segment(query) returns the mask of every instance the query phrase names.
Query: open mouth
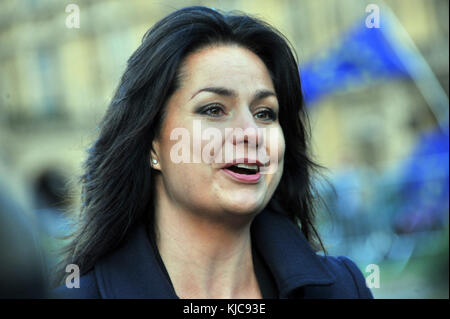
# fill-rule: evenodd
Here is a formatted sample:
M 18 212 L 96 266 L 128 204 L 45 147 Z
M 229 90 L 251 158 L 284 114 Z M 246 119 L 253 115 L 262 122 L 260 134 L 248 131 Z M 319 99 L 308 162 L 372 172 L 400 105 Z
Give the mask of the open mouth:
M 226 173 L 230 177 L 234 180 L 243 183 L 257 183 L 261 178 L 260 170 L 260 166 L 258 162 L 258 164 L 240 163 L 235 164 L 226 166 L 221 170 Z
M 259 171 L 259 166 L 255 164 L 248 164 L 241 163 L 237 164 L 227 167 L 227 169 L 235 173 L 239 174 L 250 175 L 257 174 Z

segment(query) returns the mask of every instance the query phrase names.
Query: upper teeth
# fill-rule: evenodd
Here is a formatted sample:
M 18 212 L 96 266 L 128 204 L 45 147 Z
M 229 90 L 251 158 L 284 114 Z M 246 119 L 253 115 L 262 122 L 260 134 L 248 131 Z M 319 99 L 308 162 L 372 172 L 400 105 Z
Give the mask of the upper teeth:
M 242 163 L 234 165 L 239 168 L 241 168 L 253 170 L 258 170 L 258 166 L 255 164 L 245 164 Z

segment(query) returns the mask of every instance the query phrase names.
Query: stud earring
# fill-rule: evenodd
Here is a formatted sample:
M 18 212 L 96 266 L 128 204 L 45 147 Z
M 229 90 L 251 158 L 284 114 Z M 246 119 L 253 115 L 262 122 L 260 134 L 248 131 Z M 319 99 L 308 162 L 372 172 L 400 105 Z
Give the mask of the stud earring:
M 159 162 L 155 159 L 152 160 L 153 164 L 157 164 Z

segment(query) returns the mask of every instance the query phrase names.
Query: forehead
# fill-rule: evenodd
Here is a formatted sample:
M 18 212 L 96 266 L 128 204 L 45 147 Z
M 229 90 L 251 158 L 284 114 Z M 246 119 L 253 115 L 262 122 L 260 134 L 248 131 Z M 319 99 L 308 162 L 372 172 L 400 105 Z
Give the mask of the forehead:
M 248 90 L 269 89 L 273 90 L 273 84 L 268 70 L 263 61 L 255 54 L 249 50 L 235 45 L 220 45 L 222 46 L 207 47 L 188 55 L 183 64 L 182 72 L 184 76 L 181 85 L 184 89 L 197 89 L 206 86 L 217 86 L 226 87 L 237 91 Z

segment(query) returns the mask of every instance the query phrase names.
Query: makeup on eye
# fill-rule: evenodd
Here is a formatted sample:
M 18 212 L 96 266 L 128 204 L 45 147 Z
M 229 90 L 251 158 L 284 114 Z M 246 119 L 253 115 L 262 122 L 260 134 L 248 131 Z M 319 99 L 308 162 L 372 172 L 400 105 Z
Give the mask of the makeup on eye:
M 255 116 L 259 114 L 264 114 L 268 116 L 269 117 L 265 119 L 259 118 L 259 119 L 263 121 L 276 121 L 277 119 L 277 115 L 275 111 L 270 108 L 264 108 L 255 114 Z
M 226 113 L 224 106 L 218 103 L 213 103 L 205 106 L 202 106 L 196 109 L 195 112 L 197 114 L 204 115 L 212 117 L 220 117 Z M 266 121 L 277 121 L 277 113 L 273 109 L 269 107 L 264 107 L 266 108 L 259 109 L 254 115 L 257 120 Z M 257 117 L 261 115 L 264 117 Z
M 216 113 L 219 112 L 225 113 L 224 108 L 221 104 L 215 103 L 207 105 L 197 108 L 195 112 L 196 114 L 207 115 L 213 117 L 219 117 L 221 114 Z

